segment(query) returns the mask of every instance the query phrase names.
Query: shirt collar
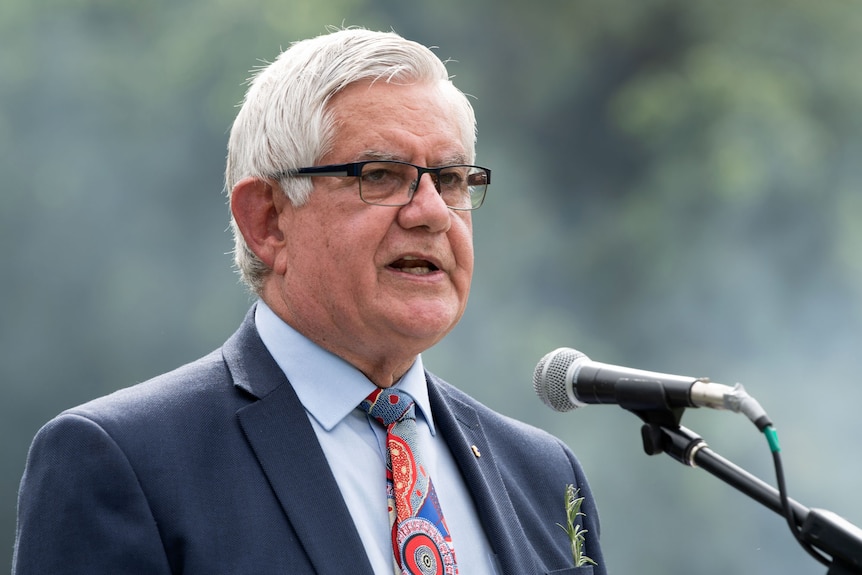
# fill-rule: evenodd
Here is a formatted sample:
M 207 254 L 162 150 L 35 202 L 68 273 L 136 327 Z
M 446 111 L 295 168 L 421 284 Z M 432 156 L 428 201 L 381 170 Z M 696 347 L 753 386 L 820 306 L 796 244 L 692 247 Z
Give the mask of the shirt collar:
M 348 362 L 315 344 L 279 318 L 261 299 L 255 309 L 255 323 L 262 341 L 290 382 L 304 407 L 326 431 L 330 431 L 359 405 L 376 387 L 366 376 Z M 410 368 L 395 385 L 413 398 L 421 417 L 417 413 L 417 421 L 424 419 L 433 436 L 436 432 L 431 412 L 426 380 L 421 355 L 417 355 L 416 359 Z

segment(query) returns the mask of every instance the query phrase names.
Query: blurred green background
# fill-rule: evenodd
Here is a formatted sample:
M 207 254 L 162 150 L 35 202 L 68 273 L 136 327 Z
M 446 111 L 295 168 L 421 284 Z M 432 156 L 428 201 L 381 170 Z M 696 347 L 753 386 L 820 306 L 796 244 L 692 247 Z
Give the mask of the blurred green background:
M 327 24 L 389 29 L 436 48 L 462 89 L 473 96 L 479 120 L 479 162 L 495 170 L 486 205 L 474 217 L 478 263 L 470 305 L 461 325 L 425 357 L 432 370 L 495 408 L 558 434 L 578 453 L 591 478 L 602 514 L 605 557 L 612 572 L 662 575 L 746 573 L 816 575 L 826 571 L 797 547 L 781 518 L 701 470 L 686 468 L 665 456 L 648 457 L 641 450 L 638 418 L 612 405 L 556 414 L 536 399 L 530 382 L 537 360 L 557 346 L 575 347 L 598 361 L 744 384 L 776 421 L 791 495 L 806 506 L 830 509 L 862 525 L 862 429 L 859 373 L 862 366 L 862 58 L 862 5 L 844 0 L 532 0 L 434 0 L 327 0 L 315 2 L 264 0 L 5 0 L 0 6 L 0 270 L 0 428 L 0 561 L 11 561 L 17 488 L 31 437 L 46 420 L 65 408 L 155 375 L 210 351 L 234 331 L 251 301 L 232 270 L 222 174 L 228 129 L 250 70 L 295 40 L 324 32 Z M 775 481 L 767 442 L 742 415 L 690 409 L 682 423 L 703 436 L 716 451 L 771 483 Z

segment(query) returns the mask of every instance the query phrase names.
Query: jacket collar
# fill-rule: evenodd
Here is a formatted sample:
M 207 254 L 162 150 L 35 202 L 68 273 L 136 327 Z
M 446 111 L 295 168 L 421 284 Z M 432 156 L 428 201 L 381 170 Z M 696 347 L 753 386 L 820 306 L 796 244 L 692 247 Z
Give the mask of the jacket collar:
M 335 573 L 372 574 L 362 543 L 304 409 L 284 374 L 267 350 L 255 329 L 253 306 L 238 330 L 223 346 L 223 355 L 235 385 L 259 400 L 239 410 L 237 416 L 246 437 L 288 518 L 302 518 L 291 522 L 317 573 Z M 457 397 L 450 386 L 426 371 L 429 399 L 436 426 L 452 452 L 476 505 L 482 523 L 497 556 L 504 575 L 522 575 L 535 572 L 536 566 L 531 549 L 518 519 L 475 408 Z
M 493 452 L 488 442 L 476 409 L 456 396 L 461 394 L 432 374 L 427 374 L 429 397 L 439 431 L 450 449 L 476 505 L 479 516 L 504 575 L 523 575 L 537 572 L 537 567 L 532 550 L 509 497 Z
M 239 329 L 223 346 L 223 356 L 233 378 L 234 385 L 259 399 L 236 412 L 241 428 L 272 488 L 317 573 L 351 573 L 373 575 L 360 538 L 303 407 L 283 373 L 265 347 L 254 326 L 252 307 Z

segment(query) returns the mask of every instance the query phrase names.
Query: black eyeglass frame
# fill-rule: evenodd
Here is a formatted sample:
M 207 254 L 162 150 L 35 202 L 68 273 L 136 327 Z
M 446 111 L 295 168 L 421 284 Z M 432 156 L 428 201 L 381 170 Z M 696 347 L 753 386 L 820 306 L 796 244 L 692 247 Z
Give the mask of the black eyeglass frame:
M 380 163 L 390 163 L 411 166 L 417 169 L 418 174 L 417 178 L 412 184 L 409 189 L 407 202 L 399 204 L 381 204 L 367 201 L 362 197 L 360 184 L 360 200 L 371 205 L 377 205 L 393 207 L 408 205 L 411 201 L 422 177 L 426 173 L 431 174 L 433 183 L 437 192 L 441 193 L 439 185 L 439 175 L 445 170 L 461 167 L 468 168 L 475 168 L 484 172 L 486 176 L 483 193 L 477 204 L 472 206 L 472 195 L 471 198 L 471 207 L 463 208 L 446 205 L 448 208 L 459 211 L 472 211 L 482 206 L 489 185 L 491 181 L 491 170 L 480 166 L 464 164 L 454 164 L 432 168 L 420 166 L 406 162 L 394 160 L 367 160 L 357 162 L 298 168 L 279 173 L 277 177 L 285 176 L 294 177 L 360 177 L 364 166 L 369 164 Z

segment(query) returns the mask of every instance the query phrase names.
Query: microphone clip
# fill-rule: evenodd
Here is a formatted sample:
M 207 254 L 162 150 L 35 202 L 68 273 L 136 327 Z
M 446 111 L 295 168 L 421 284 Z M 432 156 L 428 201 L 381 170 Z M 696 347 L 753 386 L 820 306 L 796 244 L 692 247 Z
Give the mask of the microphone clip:
M 690 467 L 695 467 L 695 457 L 700 449 L 707 447 L 707 443 L 698 435 L 686 428 L 678 425 L 672 427 L 654 423 L 645 423 L 641 429 L 641 434 L 645 453 L 651 456 L 666 453 L 674 459 L 683 464 Z

